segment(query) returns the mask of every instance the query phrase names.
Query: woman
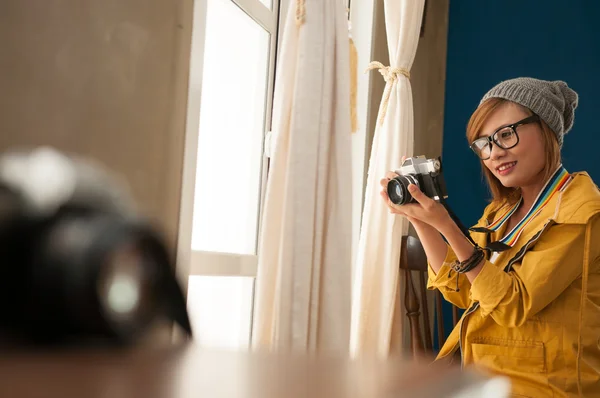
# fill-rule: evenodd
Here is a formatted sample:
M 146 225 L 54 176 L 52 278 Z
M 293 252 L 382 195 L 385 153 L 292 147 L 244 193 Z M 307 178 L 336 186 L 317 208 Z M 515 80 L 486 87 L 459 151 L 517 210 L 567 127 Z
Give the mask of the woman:
M 510 377 L 515 395 L 534 397 L 559 396 L 600 396 L 600 223 L 597 216 L 600 212 L 600 193 L 587 173 L 568 173 L 561 164 L 560 150 L 564 136 L 572 127 L 579 96 L 563 82 L 518 78 L 499 83 L 486 94 L 468 122 L 467 137 L 471 147 L 480 160 L 493 197 L 475 228 L 470 233 L 475 246 L 466 238 L 441 204 L 430 199 L 412 184 L 408 189 L 417 202 L 397 207 L 390 202 L 385 187 L 381 193 L 393 213 L 407 217 L 417 232 L 429 260 L 429 289 L 439 289 L 447 300 L 466 311 L 440 351 L 437 359 L 450 358 L 459 353 L 463 365 L 474 365 L 496 374 Z M 396 174 L 389 172 L 381 183 L 384 188 Z

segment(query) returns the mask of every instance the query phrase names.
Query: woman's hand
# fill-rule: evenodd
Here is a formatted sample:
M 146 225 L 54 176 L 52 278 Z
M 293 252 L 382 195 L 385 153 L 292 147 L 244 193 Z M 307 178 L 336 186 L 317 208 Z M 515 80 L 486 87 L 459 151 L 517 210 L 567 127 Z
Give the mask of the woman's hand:
M 426 195 L 414 184 L 411 184 L 407 187 L 410 193 L 417 203 L 411 203 L 401 206 L 403 212 L 406 216 L 427 224 L 433 227 L 440 232 L 446 229 L 447 226 L 453 222 L 446 208 L 440 203 L 430 198 Z
M 414 225 L 416 226 L 423 223 L 418 220 L 409 216 L 403 211 L 404 206 L 399 206 L 391 202 L 387 193 L 387 186 L 390 180 L 399 175 L 395 172 L 389 171 L 384 178 L 380 180 L 380 184 L 382 187 L 380 194 L 388 207 L 391 214 L 396 214 L 404 216 Z
M 411 203 L 399 206 L 391 202 L 387 194 L 387 185 L 390 180 L 398 175 L 393 172 L 388 172 L 384 178 L 379 181 L 383 188 L 380 194 L 385 201 L 391 213 L 405 216 L 416 228 L 421 224 L 426 224 L 440 231 L 452 221 L 447 211 L 444 206 L 425 195 L 416 185 L 410 184 L 408 188 L 410 193 L 417 203 Z

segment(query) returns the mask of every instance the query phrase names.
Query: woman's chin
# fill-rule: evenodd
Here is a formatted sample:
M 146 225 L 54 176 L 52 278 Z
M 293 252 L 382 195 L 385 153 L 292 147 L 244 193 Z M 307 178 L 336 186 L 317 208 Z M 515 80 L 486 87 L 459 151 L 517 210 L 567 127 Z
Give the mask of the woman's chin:
M 502 185 L 507 188 L 517 188 L 521 186 L 519 182 L 519 179 L 512 175 L 506 176 L 502 176 L 496 175 L 496 176 Z

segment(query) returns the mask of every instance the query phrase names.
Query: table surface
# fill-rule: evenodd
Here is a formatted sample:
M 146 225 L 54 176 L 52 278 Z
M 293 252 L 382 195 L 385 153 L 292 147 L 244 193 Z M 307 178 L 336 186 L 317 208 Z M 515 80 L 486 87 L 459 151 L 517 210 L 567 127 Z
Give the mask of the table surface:
M 382 361 L 350 360 L 333 357 L 210 351 L 188 344 L 182 346 L 146 350 L 37 353 L 3 355 L 0 359 L 0 397 L 103 398 L 188 398 L 195 397 L 227 398 L 366 397 L 372 398 L 395 397 L 455 397 L 483 395 L 461 395 L 465 388 L 493 388 L 499 398 L 505 396 L 497 387 L 496 378 L 490 381 L 476 374 L 440 364 L 417 363 L 399 359 Z

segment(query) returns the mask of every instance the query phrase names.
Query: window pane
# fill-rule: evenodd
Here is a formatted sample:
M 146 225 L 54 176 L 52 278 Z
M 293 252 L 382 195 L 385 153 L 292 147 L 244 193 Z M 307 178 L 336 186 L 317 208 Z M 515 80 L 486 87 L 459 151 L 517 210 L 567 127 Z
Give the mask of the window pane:
M 269 34 L 230 0 L 208 0 L 206 34 L 197 169 L 192 237 L 192 249 L 197 250 L 243 254 L 255 254 L 260 191 L 262 154 L 262 143 L 264 135 L 265 105 L 268 82 Z
M 194 333 L 194 340 L 198 344 L 205 347 L 236 350 L 248 348 L 251 329 L 253 291 L 254 287 L 254 278 L 248 277 L 208 276 L 190 276 L 188 288 L 188 309 Z

